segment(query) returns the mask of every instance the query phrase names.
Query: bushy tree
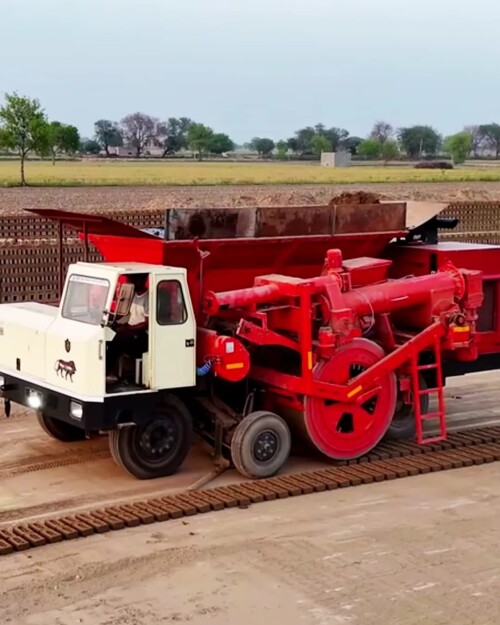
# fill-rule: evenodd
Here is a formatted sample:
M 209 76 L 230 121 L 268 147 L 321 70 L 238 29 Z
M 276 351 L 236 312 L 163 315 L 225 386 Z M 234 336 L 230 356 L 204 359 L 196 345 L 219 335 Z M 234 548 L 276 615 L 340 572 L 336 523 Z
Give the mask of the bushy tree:
M 386 163 L 391 160 L 398 158 L 399 154 L 399 148 L 397 142 L 390 139 L 385 140 L 382 144 L 381 156 Z
M 163 157 L 168 154 L 176 153 L 183 149 L 188 149 L 188 134 L 190 127 L 195 123 L 190 118 L 184 117 L 180 118 L 169 118 L 165 126 L 165 137 L 163 145 L 164 149 Z
M 80 147 L 80 151 L 87 154 L 92 154 L 96 155 L 99 154 L 101 148 L 100 144 L 96 141 L 92 139 L 87 139 L 82 141 Z
M 252 149 L 256 151 L 259 156 L 266 156 L 272 153 L 275 146 L 275 142 L 271 139 L 267 138 L 254 137 L 250 143 Z
M 195 123 L 190 126 L 187 137 L 189 146 L 193 152 L 198 153 L 198 158 L 201 162 L 204 153 L 208 151 L 214 135 L 213 130 L 209 127 L 199 123 Z
M 55 121 L 49 124 L 47 129 L 48 135 L 48 145 L 52 158 L 53 165 L 55 165 L 56 158 L 58 154 L 63 153 L 70 155 L 74 154 L 79 150 L 80 144 L 80 138 L 78 130 L 75 126 L 62 124 L 62 123 Z
M 117 123 L 109 120 L 100 119 L 94 125 L 95 139 L 100 146 L 105 152 L 108 157 L 109 155 L 109 147 L 121 147 L 123 144 L 123 137 L 120 129 Z
M 324 152 L 328 152 L 332 150 L 330 142 L 327 137 L 322 134 L 315 134 L 311 141 L 311 146 L 312 150 L 316 155 L 320 155 Z
M 382 146 L 381 142 L 377 139 L 372 138 L 368 138 L 361 142 L 358 148 L 357 153 L 361 156 L 365 157 L 369 159 L 375 160 L 380 158 L 382 153 Z
M 37 99 L 33 99 L 13 93 L 5 95 L 5 103 L 0 109 L 0 147 L 17 152 L 20 159 L 20 176 L 22 186 L 26 185 L 25 172 L 25 160 L 30 152 L 45 153 L 48 148 L 48 125 L 46 116 Z
M 276 143 L 277 154 L 277 158 L 280 160 L 286 160 L 287 157 L 288 145 L 287 141 L 281 140 Z
M 421 126 L 417 125 L 415 126 L 400 129 L 398 133 L 400 144 L 410 158 L 416 158 L 424 154 L 428 156 L 435 156 L 439 149 L 441 144 L 441 137 L 431 126 Z
M 348 131 L 342 128 L 335 127 L 327 128 L 323 123 L 318 123 L 313 127 L 309 126 L 296 131 L 295 136 L 289 139 L 287 143 L 290 149 L 295 153 L 306 154 L 315 152 L 313 145 L 313 141 L 316 136 L 321 136 L 326 138 L 329 143 L 328 151 L 337 151 L 340 147 L 344 147 L 349 135 Z
M 353 156 L 357 154 L 357 151 L 360 145 L 363 141 L 363 139 L 355 136 L 347 137 L 343 142 L 343 147 L 353 155 Z
M 448 137 L 445 141 L 445 150 L 452 156 L 453 164 L 463 164 L 470 154 L 472 147 L 472 140 L 471 135 L 467 132 L 463 131 Z
M 227 134 L 221 133 L 215 133 L 212 138 L 209 145 L 209 150 L 211 153 L 219 155 L 233 151 L 235 146 L 234 143 Z

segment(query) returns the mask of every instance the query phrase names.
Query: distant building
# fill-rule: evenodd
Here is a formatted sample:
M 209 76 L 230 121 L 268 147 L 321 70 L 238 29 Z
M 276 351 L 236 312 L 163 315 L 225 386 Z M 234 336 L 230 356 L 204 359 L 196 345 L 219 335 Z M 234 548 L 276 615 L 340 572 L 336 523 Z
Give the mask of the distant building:
M 351 153 L 347 151 L 343 152 L 323 152 L 321 155 L 321 167 L 349 167 L 351 164 Z

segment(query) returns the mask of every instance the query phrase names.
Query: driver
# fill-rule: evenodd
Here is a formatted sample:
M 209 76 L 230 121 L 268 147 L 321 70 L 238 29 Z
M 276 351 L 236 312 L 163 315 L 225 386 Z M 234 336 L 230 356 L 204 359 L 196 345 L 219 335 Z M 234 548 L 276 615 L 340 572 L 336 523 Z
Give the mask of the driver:
M 148 335 L 147 331 L 149 318 L 149 280 L 147 276 L 127 276 L 132 284 L 134 284 L 135 291 L 128 315 L 117 319 L 115 323 L 116 335 L 109 345 L 108 354 L 109 361 L 114 365 L 121 354 L 125 354 L 134 358 L 140 358 L 148 349 Z

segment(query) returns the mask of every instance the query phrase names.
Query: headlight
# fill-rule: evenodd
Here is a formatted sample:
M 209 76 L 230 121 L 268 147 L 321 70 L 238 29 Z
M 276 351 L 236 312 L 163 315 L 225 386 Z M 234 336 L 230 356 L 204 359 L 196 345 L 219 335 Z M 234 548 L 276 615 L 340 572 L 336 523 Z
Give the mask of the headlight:
M 41 393 L 37 391 L 31 389 L 27 389 L 27 403 L 32 409 L 37 410 L 41 408 L 43 404 L 43 397 Z
M 81 420 L 83 415 L 83 405 L 77 402 L 71 401 L 70 404 L 70 408 L 69 412 L 71 417 L 76 420 Z
M 0 387 L 4 386 L 5 382 L 5 377 L 2 375 L 0 375 Z

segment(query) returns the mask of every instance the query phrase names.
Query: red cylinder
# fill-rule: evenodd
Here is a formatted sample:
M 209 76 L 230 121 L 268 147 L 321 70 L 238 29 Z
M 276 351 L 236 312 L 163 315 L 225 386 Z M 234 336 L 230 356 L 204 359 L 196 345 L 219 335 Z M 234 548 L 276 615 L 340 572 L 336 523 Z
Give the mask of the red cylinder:
M 243 308 L 264 303 L 270 303 L 279 299 L 280 289 L 276 283 L 248 288 L 216 293 L 212 291 L 206 292 L 203 297 L 203 312 L 208 315 L 212 316 L 217 314 L 221 310 L 225 308 Z
M 385 283 L 358 288 L 342 294 L 346 307 L 352 309 L 358 316 L 385 313 L 405 308 L 410 308 L 431 302 L 431 292 L 440 291 L 446 304 L 452 304 L 457 288 L 456 279 L 449 272 L 439 272 L 439 273 L 400 280 L 390 281 Z

